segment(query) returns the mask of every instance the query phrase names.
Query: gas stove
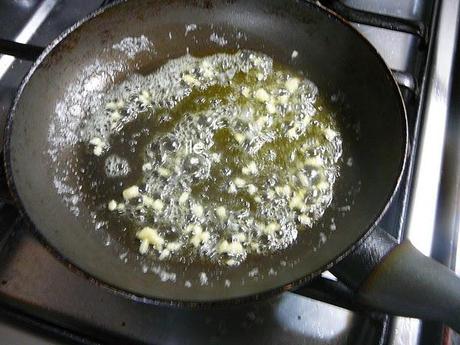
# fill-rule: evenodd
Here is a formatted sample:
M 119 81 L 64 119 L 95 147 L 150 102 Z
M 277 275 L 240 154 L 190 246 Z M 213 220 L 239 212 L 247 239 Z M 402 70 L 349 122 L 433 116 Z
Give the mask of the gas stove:
M 370 312 L 356 303 L 351 292 L 328 272 L 297 291 L 285 293 L 266 301 L 218 310 L 187 310 L 140 304 L 113 294 L 74 274 L 52 256 L 33 235 L 27 224 L 17 214 L 16 209 L 7 203 L 0 202 L 0 333 L 5 344 L 87 344 L 108 343 L 189 344 L 310 344 L 315 345 L 370 344 L 391 345 L 460 344 L 458 336 L 438 324 Z M 454 60 L 457 38 L 458 1 L 376 0 L 321 0 L 321 4 L 335 11 L 348 20 L 374 45 L 392 70 L 404 96 L 409 119 L 411 154 L 402 186 L 380 225 L 398 239 L 408 238 L 421 250 L 454 269 L 457 257 L 457 201 L 459 188 L 458 140 L 452 131 L 459 126 L 452 113 L 457 106 L 450 101 L 451 89 L 456 90 Z M 79 0 L 18 0 L 0 3 L 0 23 L 9 23 L 0 27 L 0 53 L 11 46 L 4 39 L 29 45 L 22 48 L 22 53 L 32 55 L 35 46 L 45 46 L 62 31 L 77 21 L 110 1 Z M 0 54 L 0 125 L 3 129 L 8 110 L 19 83 L 33 62 Z M 4 186 L 0 191 L 0 201 L 9 193 Z

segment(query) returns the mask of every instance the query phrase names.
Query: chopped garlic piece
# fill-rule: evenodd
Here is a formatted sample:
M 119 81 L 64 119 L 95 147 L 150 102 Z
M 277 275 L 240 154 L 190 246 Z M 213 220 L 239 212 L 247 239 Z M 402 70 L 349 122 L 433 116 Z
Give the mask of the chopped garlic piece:
M 212 68 L 212 64 L 208 61 L 207 60 L 203 60 L 201 64 L 202 68 Z
M 338 134 L 333 130 L 329 128 L 326 128 L 324 131 L 324 135 L 328 141 L 333 141 L 334 139 Z
M 264 228 L 264 233 L 268 235 L 272 235 L 273 234 L 280 229 L 280 225 L 278 223 L 274 222 L 267 224 Z
M 144 172 L 147 171 L 152 170 L 152 168 L 153 168 L 151 163 L 145 163 L 144 165 L 143 163 L 142 169 Z
M 266 109 L 269 114 L 274 114 L 276 111 L 276 107 L 274 103 L 270 101 L 266 105 Z
M 202 243 L 206 243 L 209 239 L 210 237 L 210 233 L 207 231 L 203 231 L 205 232 L 202 232 L 200 236 L 201 236 L 201 239 Z
M 143 90 L 139 96 L 140 97 L 138 97 L 141 102 L 144 106 L 147 106 L 151 104 L 152 96 L 150 94 L 147 90 Z
M 96 137 L 94 138 L 93 138 L 88 142 L 92 145 L 97 146 L 103 146 L 104 144 L 104 143 L 100 138 Z
M 298 218 L 300 222 L 302 225 L 306 225 L 310 227 L 312 226 L 312 222 L 311 218 L 304 214 L 300 214 Z
M 285 185 L 283 188 L 283 191 L 285 195 L 289 196 L 291 193 L 291 189 L 289 185 Z
M 253 161 L 252 161 L 248 163 L 248 165 L 242 168 L 242 173 L 246 175 L 253 174 L 251 175 L 255 175 L 258 173 L 258 169 L 256 163 Z
M 194 247 L 198 247 L 199 246 L 201 241 L 200 236 L 201 235 L 195 235 L 190 238 L 190 242 Z
M 251 184 L 246 188 L 248 188 L 248 192 L 250 195 L 254 195 L 258 190 L 258 189 L 255 185 Z
M 117 110 L 115 111 L 113 111 L 110 115 L 110 116 L 113 121 L 117 121 L 122 117 L 120 112 Z
M 297 58 L 299 54 L 297 50 L 293 50 L 291 56 L 292 60 L 293 59 Z
M 264 78 L 264 74 L 259 72 L 256 76 L 259 81 L 262 81 Z
M 257 251 L 255 252 L 259 253 L 260 247 L 259 249 L 260 244 L 256 242 L 251 242 L 250 245 L 251 249 Z
M 298 169 L 300 169 L 304 168 L 304 164 L 301 160 L 297 160 L 295 166 L 296 164 L 296 168 Z
M 208 79 L 211 79 L 214 75 L 214 71 L 211 69 L 207 68 L 203 70 L 203 76 Z
M 239 242 L 245 242 L 246 240 L 246 235 L 243 233 L 239 233 L 234 236 Z
M 327 181 L 323 180 L 321 181 L 317 184 L 317 188 L 321 190 L 325 190 L 329 187 L 329 183 Z
M 194 231 L 195 225 L 196 224 L 191 224 L 187 225 L 184 231 L 184 233 L 189 233 Z
M 257 118 L 256 123 L 257 127 L 260 129 L 262 129 L 268 121 L 268 117 L 266 116 L 259 116 L 261 117 Z
M 194 224 L 194 230 L 193 230 L 195 234 L 201 234 L 203 231 L 202 226 L 199 224 Z
M 182 78 L 188 85 L 197 86 L 198 86 L 202 84 L 194 77 L 191 75 L 187 74 L 182 77 Z
M 221 158 L 221 154 L 217 153 L 215 153 L 211 154 L 211 156 L 212 160 L 216 162 L 220 162 Z
M 240 144 L 241 144 L 245 141 L 245 137 L 246 138 L 244 134 L 240 133 L 235 133 L 233 134 L 236 141 Z
M 271 190 L 273 189 L 268 189 L 267 192 L 267 197 L 270 201 L 271 200 L 275 197 L 275 191 Z
M 218 217 L 222 220 L 225 220 L 223 219 L 227 218 L 227 212 L 225 207 L 221 206 L 220 206 L 216 208 L 216 213 Z
M 173 252 L 179 250 L 181 247 L 181 243 L 179 242 L 171 242 L 167 244 L 166 247 L 169 251 Z
M 265 224 L 257 222 L 256 221 L 256 225 L 255 223 L 257 230 L 258 228 L 258 233 L 261 234 L 259 233 L 264 233 L 265 231 Z
M 305 174 L 299 172 L 297 176 L 299 180 L 302 185 L 302 186 L 307 187 L 310 185 L 310 182 L 308 178 Z
M 138 186 L 134 185 L 130 187 L 123 190 L 122 195 L 125 200 L 130 200 L 130 199 L 138 197 L 140 195 Z
M 237 193 L 237 190 L 235 184 L 232 182 L 229 183 L 229 188 L 228 192 L 231 194 L 233 194 Z
M 116 210 L 117 206 L 117 202 L 115 200 L 111 200 L 108 204 L 108 208 L 111 212 L 112 211 Z
M 116 101 L 110 102 L 106 104 L 106 109 L 112 110 L 116 110 L 120 109 L 124 106 L 124 102 L 123 100 L 120 100 Z
M 254 61 L 254 65 L 256 66 L 260 66 L 263 60 L 259 57 L 258 56 L 254 56 L 250 59 Z
M 260 196 L 256 196 L 255 198 L 254 196 L 254 201 L 258 203 L 260 203 L 262 200 Z
M 263 102 L 267 102 L 270 98 L 270 96 L 266 90 L 262 88 L 259 88 L 255 93 L 255 97 L 258 101 Z
M 305 206 L 303 193 L 296 192 L 294 195 L 291 199 L 289 205 L 290 208 L 293 209 L 297 209 L 302 210 Z
M 237 177 L 234 180 L 234 182 L 236 186 L 236 187 L 241 188 L 242 188 L 246 185 L 246 181 L 244 179 Z
M 149 244 L 153 245 L 157 250 L 161 250 L 163 246 L 164 242 L 164 240 L 157 232 L 157 230 L 149 227 L 145 227 L 135 235 L 137 238 L 142 241 L 147 240 Z
M 299 128 L 297 123 L 295 123 L 294 126 L 287 131 L 286 134 L 289 139 L 295 139 L 299 136 L 298 134 L 298 130 Z
M 163 167 L 159 167 L 158 170 L 159 175 L 165 177 L 169 177 L 171 174 L 171 172 L 167 169 Z
M 179 204 L 180 205 L 184 205 L 188 199 L 189 197 L 189 193 L 187 192 L 183 192 L 180 196 L 178 200 Z
M 317 156 L 313 157 L 310 157 L 305 160 L 305 164 L 315 167 L 319 167 L 323 165 L 323 161 L 321 157 Z
M 229 266 L 234 266 L 238 264 L 238 263 L 237 261 L 233 259 L 230 259 L 226 261 L 226 264 Z
M 199 204 L 194 204 L 192 207 L 192 212 L 196 217 L 201 218 L 203 215 L 204 211 L 203 207 Z
M 308 126 L 311 121 L 311 117 L 310 116 L 306 116 L 302 118 L 301 121 L 301 122 L 305 127 Z
M 279 104 L 286 105 L 288 104 L 289 99 L 289 95 L 280 95 L 282 96 L 278 96 L 277 100 Z
M 151 207 L 155 210 L 158 211 L 162 211 L 164 207 L 164 205 L 163 201 L 159 199 L 155 199 L 153 202 Z
M 142 201 L 145 206 L 149 207 L 153 207 L 154 201 L 154 199 L 148 196 L 144 195 L 142 197 Z
M 285 84 L 286 89 L 291 93 L 295 92 L 297 90 L 299 86 L 299 82 L 300 82 L 298 78 L 291 78 L 287 80 Z
M 171 252 L 167 249 L 166 249 L 162 250 L 162 251 L 159 257 L 159 260 L 163 260 L 168 257 L 169 257 L 170 253 Z
M 243 87 L 241 91 L 242 95 L 247 98 L 249 98 L 250 95 L 250 91 L 248 87 Z
M 103 153 L 103 147 L 99 146 L 95 146 L 93 150 L 94 155 L 99 156 Z
M 125 205 L 123 203 L 119 203 L 117 206 L 117 211 L 122 212 L 125 210 Z
M 195 225 L 194 230 L 194 234 L 191 238 L 190 241 L 193 245 L 194 247 L 198 247 L 201 243 L 205 243 L 209 240 L 210 236 L 210 233 L 206 231 L 203 232 L 201 226 L 199 225 Z
M 145 239 L 141 241 L 139 248 L 139 253 L 142 254 L 146 254 L 148 250 L 149 246 L 149 241 L 146 239 Z
M 221 241 L 217 247 L 217 252 L 223 254 L 223 253 L 227 253 L 229 250 L 229 245 L 228 241 L 224 240 L 222 241 Z
M 89 143 L 94 146 L 93 151 L 94 155 L 99 156 L 103 153 L 104 148 L 107 146 L 100 138 L 97 137 L 90 139 Z
M 228 253 L 232 255 L 238 255 L 243 253 L 244 251 L 243 247 L 241 243 L 236 241 L 233 241 L 229 243 L 228 248 Z
M 214 76 L 214 72 L 213 67 L 209 62 L 205 60 L 205 61 L 202 62 L 201 67 L 203 70 L 203 76 L 206 78 L 210 79 Z

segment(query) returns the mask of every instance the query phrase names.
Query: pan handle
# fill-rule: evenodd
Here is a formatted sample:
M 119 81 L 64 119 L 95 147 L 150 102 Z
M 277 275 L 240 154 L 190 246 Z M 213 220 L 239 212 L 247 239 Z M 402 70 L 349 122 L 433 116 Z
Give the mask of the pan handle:
M 359 301 L 366 306 L 388 313 L 404 316 L 444 322 L 456 331 L 460 333 L 460 278 L 452 271 L 445 266 L 419 252 L 408 240 L 404 241 L 400 244 L 391 236 L 383 230 L 377 227 L 356 250 L 346 257 L 331 270 L 338 278 L 355 290 Z

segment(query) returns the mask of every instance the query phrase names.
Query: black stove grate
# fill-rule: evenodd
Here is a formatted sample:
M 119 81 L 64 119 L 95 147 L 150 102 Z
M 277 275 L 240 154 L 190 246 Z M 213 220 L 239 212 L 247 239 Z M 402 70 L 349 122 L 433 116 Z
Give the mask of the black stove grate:
M 358 23 L 390 30 L 409 33 L 418 36 L 422 38 L 422 42 L 427 43 L 428 41 L 426 26 L 422 21 L 408 19 L 385 15 L 357 9 L 348 6 L 339 0 L 319 0 L 323 5 L 334 11 L 350 22 Z

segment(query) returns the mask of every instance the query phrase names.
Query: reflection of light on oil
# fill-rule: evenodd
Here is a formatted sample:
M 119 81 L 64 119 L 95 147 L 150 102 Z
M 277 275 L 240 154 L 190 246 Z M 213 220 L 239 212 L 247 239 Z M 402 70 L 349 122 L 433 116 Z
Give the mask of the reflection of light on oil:
M 281 328 L 287 331 L 299 334 L 306 338 L 317 340 L 321 339 L 320 344 L 340 343 L 347 338 L 351 324 L 353 323 L 354 314 L 345 309 L 304 297 L 291 293 L 284 293 L 282 298 L 275 311 L 275 317 Z M 297 319 L 292 317 L 292 314 L 295 309 L 299 315 Z

